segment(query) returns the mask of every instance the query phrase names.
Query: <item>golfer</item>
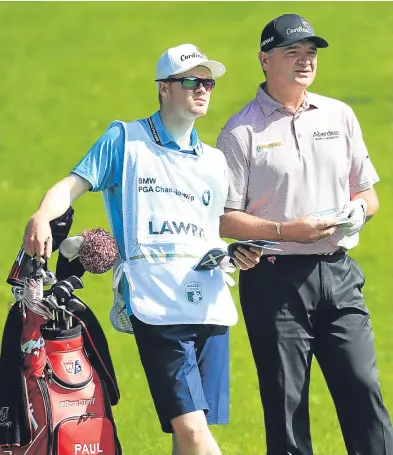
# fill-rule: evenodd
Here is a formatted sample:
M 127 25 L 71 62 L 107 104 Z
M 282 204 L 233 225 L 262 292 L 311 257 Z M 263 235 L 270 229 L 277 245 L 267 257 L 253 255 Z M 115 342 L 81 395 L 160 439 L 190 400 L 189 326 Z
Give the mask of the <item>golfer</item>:
M 317 358 L 334 401 L 346 446 L 349 455 L 393 455 L 393 432 L 388 413 L 383 404 L 378 376 L 369 311 L 365 305 L 362 292 L 365 279 L 360 267 L 347 253 L 358 244 L 359 233 L 366 222 L 374 216 L 378 208 L 378 199 L 373 186 L 379 180 L 363 140 L 359 124 L 351 108 L 342 102 L 306 91 L 316 76 L 318 48 L 328 48 L 327 41 L 315 35 L 311 24 L 297 14 L 285 14 L 270 21 L 262 31 L 259 60 L 267 81 L 259 86 L 256 97 L 229 120 L 220 133 L 217 146 L 225 153 L 229 168 L 229 192 L 226 204 L 226 213 L 221 223 L 221 235 L 232 238 L 281 240 L 282 253 L 263 257 L 256 267 L 240 274 L 239 285 L 241 304 L 257 370 L 264 413 L 268 455 L 312 455 L 309 416 L 309 392 L 310 372 L 313 356 Z
M 155 80 L 158 87 L 160 110 L 148 118 L 130 122 L 114 122 L 67 177 L 50 189 L 26 227 L 24 245 L 28 255 L 50 255 L 51 245 L 49 222 L 64 212 L 74 200 L 88 191 L 103 191 L 110 225 L 118 245 L 122 261 L 116 268 L 115 279 L 121 296 L 125 301 L 153 399 L 163 431 L 173 433 L 173 455 L 217 455 L 221 453 L 206 424 L 223 424 L 228 422 L 229 404 L 229 362 L 228 327 L 236 323 L 237 313 L 226 283 L 226 273 L 219 267 L 210 271 L 196 271 L 193 267 L 210 248 L 220 246 L 219 228 L 228 189 L 226 160 L 221 152 L 201 142 L 194 127 L 195 119 L 206 114 L 216 77 L 224 75 L 225 68 L 221 63 L 210 60 L 194 45 L 186 44 L 167 50 L 158 60 Z M 235 254 L 238 267 L 245 270 L 259 262 L 260 252 L 239 248 Z

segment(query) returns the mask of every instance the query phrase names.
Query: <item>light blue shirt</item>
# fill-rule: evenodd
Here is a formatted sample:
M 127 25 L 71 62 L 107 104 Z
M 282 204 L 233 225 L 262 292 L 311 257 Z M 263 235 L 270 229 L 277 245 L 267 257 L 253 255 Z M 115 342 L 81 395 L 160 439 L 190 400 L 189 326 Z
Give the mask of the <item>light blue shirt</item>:
M 82 159 L 71 171 L 85 179 L 91 184 L 93 192 L 105 191 L 109 209 L 109 221 L 122 258 L 125 259 L 125 252 L 122 209 L 122 180 L 125 143 L 125 134 L 124 129 L 120 122 L 113 122 Z M 186 153 L 198 154 L 202 153 L 202 147 L 194 127 L 190 136 L 190 149 L 182 150 L 180 146 L 168 135 L 162 122 L 158 111 L 151 117 L 162 146 Z M 123 275 L 119 286 L 119 290 L 127 306 L 128 314 L 132 315 L 130 303 L 130 293 L 127 281 Z M 139 121 L 153 142 L 154 138 L 147 119 L 140 119 Z

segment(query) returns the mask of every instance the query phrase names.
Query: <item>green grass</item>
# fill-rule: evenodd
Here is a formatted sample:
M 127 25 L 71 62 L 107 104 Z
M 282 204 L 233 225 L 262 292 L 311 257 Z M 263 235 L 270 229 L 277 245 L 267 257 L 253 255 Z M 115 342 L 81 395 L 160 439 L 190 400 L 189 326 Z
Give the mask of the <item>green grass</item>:
M 392 257 L 392 179 L 393 121 L 391 84 L 393 79 L 393 8 L 390 2 L 341 2 L 165 3 L 8 3 L 0 2 L 0 205 L 1 209 L 0 226 L 1 249 L 0 268 L 0 331 L 4 323 L 11 294 L 5 280 L 20 246 L 24 227 L 48 187 L 67 174 L 113 119 L 133 119 L 149 115 L 158 108 L 154 74 L 156 60 L 166 48 L 185 42 L 194 43 L 212 57 L 226 64 L 228 72 L 217 84 L 208 116 L 197 123 L 201 138 L 212 146 L 224 122 L 253 97 L 262 78 L 257 56 L 261 27 L 272 18 L 285 12 L 296 12 L 305 16 L 317 32 L 328 39 L 332 46 L 320 52 L 319 71 L 313 90 L 345 101 L 353 107 L 360 121 L 371 156 L 381 178 L 377 188 L 381 203 L 380 214 L 363 230 L 360 246 L 353 251 L 367 277 L 365 296 L 372 316 L 381 382 L 387 407 L 393 414 L 393 315 L 390 286 L 393 274 Z M 111 327 L 107 316 L 111 304 L 110 273 L 103 276 L 87 276 L 82 297 L 93 307 L 107 334 L 118 376 L 122 397 L 115 414 L 125 455 L 161 455 L 170 453 L 170 438 L 161 433 L 132 337 L 115 332 Z M 232 332 L 231 344 L 232 354 L 231 424 L 213 429 L 225 455 L 263 455 L 265 450 L 263 420 L 255 372 L 243 322 L 242 318 Z M 316 455 L 342 455 L 346 453 L 330 396 L 316 362 L 312 372 L 311 400 L 312 435 Z M 72 233 L 96 226 L 108 227 L 100 194 L 90 194 L 75 204 L 76 216 Z

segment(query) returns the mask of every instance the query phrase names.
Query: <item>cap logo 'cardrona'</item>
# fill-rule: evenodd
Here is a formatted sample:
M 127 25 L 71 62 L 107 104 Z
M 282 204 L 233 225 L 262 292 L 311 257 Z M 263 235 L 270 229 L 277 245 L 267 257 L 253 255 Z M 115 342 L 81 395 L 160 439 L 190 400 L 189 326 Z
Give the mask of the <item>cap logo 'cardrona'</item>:
M 289 35 L 295 33 L 307 33 L 312 34 L 312 30 L 310 24 L 309 25 L 306 21 L 302 22 L 303 25 L 298 26 L 300 27 L 294 28 L 287 28 L 286 30 L 286 34 Z
M 183 61 L 184 61 L 191 58 L 204 58 L 206 57 L 202 54 L 197 52 L 193 52 L 192 54 L 185 55 L 181 55 L 180 60 Z

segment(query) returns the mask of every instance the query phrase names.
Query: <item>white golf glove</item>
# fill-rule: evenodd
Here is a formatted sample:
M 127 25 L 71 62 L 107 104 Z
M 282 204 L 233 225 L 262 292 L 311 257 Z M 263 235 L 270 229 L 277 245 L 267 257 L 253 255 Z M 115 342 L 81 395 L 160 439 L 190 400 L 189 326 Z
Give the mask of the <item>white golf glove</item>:
M 343 208 L 340 218 L 348 218 L 348 222 L 339 226 L 339 230 L 344 234 L 348 236 L 352 236 L 353 235 L 361 230 L 366 220 L 367 207 L 367 203 L 364 199 L 358 198 L 351 201 Z

